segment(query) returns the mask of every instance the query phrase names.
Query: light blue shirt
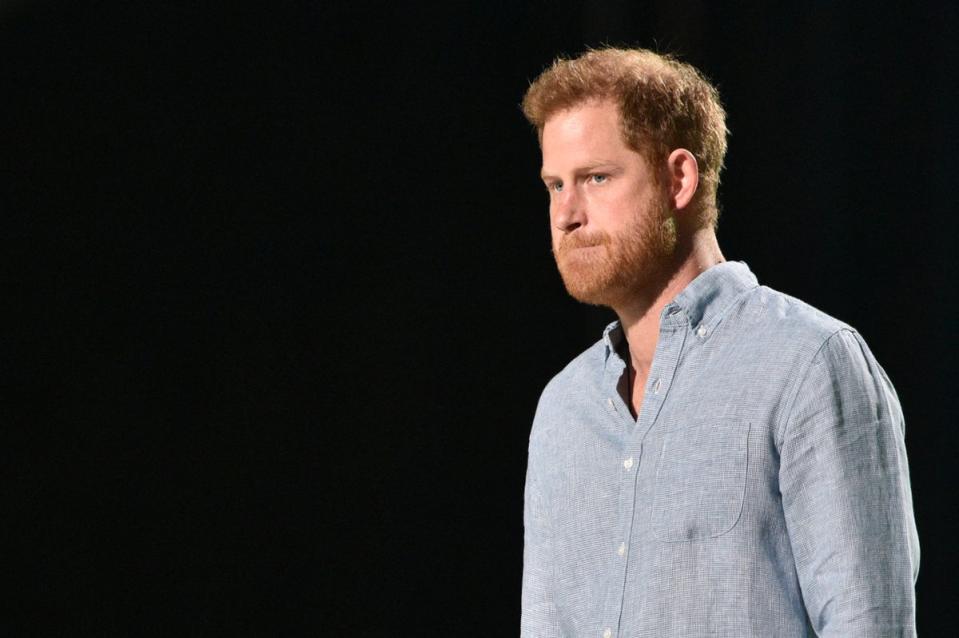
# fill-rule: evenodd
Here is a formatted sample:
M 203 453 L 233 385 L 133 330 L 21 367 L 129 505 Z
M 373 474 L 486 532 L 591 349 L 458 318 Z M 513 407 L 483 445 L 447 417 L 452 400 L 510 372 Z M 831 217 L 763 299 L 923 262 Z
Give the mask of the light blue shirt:
M 919 548 L 912 507 L 902 413 L 894 388 L 856 330 L 796 299 L 762 286 L 743 262 L 725 262 L 702 273 L 661 312 L 659 336 L 639 416 L 633 419 L 625 401 L 624 335 L 617 321 L 608 326 L 602 339 L 571 362 L 543 390 L 531 431 L 525 499 L 525 540 L 521 636 L 693 638 L 701 636 L 784 638 L 814 635 L 845 638 L 914 636 Z

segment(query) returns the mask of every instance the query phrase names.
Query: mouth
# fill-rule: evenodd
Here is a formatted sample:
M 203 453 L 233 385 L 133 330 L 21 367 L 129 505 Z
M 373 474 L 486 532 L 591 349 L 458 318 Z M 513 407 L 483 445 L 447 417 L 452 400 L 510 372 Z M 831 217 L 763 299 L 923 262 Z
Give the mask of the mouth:
M 587 245 L 571 246 L 563 248 L 561 252 L 567 253 L 577 251 L 587 251 L 589 250 L 603 247 L 603 244 L 593 244 L 591 245 Z

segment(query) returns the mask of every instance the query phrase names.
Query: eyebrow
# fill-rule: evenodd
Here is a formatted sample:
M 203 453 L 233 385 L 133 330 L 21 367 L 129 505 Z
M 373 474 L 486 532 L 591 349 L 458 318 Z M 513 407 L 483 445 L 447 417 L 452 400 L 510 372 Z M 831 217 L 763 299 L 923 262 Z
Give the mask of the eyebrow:
M 581 174 L 591 172 L 600 168 L 610 169 L 610 172 L 617 172 L 622 170 L 620 166 L 614 161 L 599 161 L 591 162 L 580 167 L 575 170 L 573 174 Z M 546 171 L 541 169 L 540 176 L 543 181 L 550 179 L 556 179 L 558 177 L 545 172 Z

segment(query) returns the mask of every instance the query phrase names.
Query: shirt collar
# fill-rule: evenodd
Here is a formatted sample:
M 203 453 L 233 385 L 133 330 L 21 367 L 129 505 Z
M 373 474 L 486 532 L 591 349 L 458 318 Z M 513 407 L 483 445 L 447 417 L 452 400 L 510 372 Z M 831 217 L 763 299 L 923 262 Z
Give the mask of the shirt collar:
M 689 325 L 694 329 L 698 337 L 702 339 L 708 338 L 736 299 L 743 293 L 758 286 L 758 281 L 745 262 L 727 261 L 716 265 L 699 274 L 685 289 L 663 308 L 660 321 L 661 329 L 668 326 Z M 606 327 L 602 336 L 606 347 L 606 359 L 621 344 L 624 337 L 619 321 L 615 320 Z

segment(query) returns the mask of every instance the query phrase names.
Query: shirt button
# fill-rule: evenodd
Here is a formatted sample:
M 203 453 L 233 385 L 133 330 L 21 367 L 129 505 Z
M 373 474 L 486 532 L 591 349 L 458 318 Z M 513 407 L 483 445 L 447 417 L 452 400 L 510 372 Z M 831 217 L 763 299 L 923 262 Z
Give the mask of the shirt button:
M 611 398 L 607 398 L 607 402 L 609 407 L 611 408 L 614 406 L 613 401 Z
M 698 336 L 702 338 L 706 336 L 708 331 L 706 327 L 704 326 L 700 326 L 697 331 Z
M 656 379 L 653 385 L 653 390 L 655 394 L 658 394 L 661 388 L 661 381 L 660 379 Z
M 625 552 L 625 543 L 621 543 L 617 550 L 617 554 L 620 556 L 624 556 Z
M 611 638 L 612 633 L 610 628 L 606 628 L 603 632 L 603 638 Z
M 629 470 L 633 465 L 633 459 L 634 458 L 630 457 L 625 460 L 623 464 L 625 468 L 625 469 Z

